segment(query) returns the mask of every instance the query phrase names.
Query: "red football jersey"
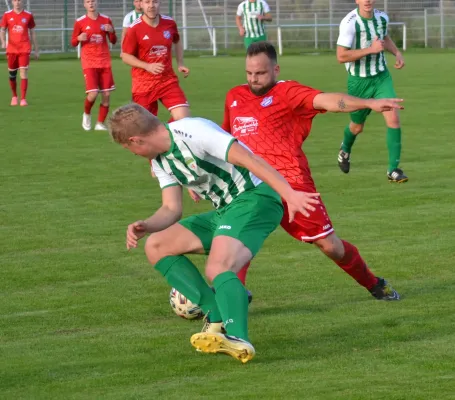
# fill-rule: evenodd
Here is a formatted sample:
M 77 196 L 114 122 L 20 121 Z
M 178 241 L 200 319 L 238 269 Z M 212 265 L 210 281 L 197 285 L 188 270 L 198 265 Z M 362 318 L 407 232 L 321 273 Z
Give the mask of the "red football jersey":
M 150 91 L 158 84 L 168 80 L 177 78 L 172 66 L 172 44 L 179 42 L 180 38 L 177 26 L 174 20 L 168 16 L 160 15 L 159 23 L 156 27 L 152 27 L 145 22 L 142 17 L 138 18 L 128 29 L 121 48 L 123 52 L 134 56 L 140 60 L 149 63 L 162 63 L 165 67 L 164 71 L 160 74 L 152 74 L 140 68 L 132 67 L 132 93 L 142 93 Z
M 0 25 L 8 31 L 8 43 L 6 52 L 10 54 L 31 53 L 31 46 L 29 30 L 35 28 L 35 22 L 32 13 L 24 10 L 17 14 L 14 10 L 4 12 Z
M 325 110 L 316 110 L 313 106 L 313 97 L 322 92 L 305 86 L 295 81 L 280 81 L 263 96 L 254 95 L 246 84 L 235 87 L 229 91 L 226 97 L 224 120 L 221 127 L 245 144 L 256 154 L 260 156 L 281 173 L 291 185 L 303 188 L 308 191 L 315 191 L 314 185 L 307 159 L 302 149 L 302 144 L 310 133 L 313 117 Z
M 79 43 L 77 37 L 82 33 L 87 33 L 87 41 L 81 42 L 81 55 L 82 69 L 93 68 L 111 68 L 111 59 L 110 52 L 107 40 L 114 44 L 116 43 L 117 39 L 115 32 L 105 32 L 105 25 L 109 25 L 113 26 L 111 19 L 107 16 L 99 13 L 96 19 L 92 19 L 85 15 L 82 16 L 75 21 L 71 42 L 72 46 L 76 47 Z

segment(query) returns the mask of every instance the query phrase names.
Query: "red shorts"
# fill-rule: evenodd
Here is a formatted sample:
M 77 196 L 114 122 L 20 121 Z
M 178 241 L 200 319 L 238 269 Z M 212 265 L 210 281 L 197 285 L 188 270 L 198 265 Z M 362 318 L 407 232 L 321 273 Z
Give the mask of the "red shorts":
M 115 85 L 111 68 L 89 68 L 83 69 L 84 79 L 85 79 L 86 93 L 91 92 L 106 91 L 110 91 L 115 90 Z
M 141 93 L 133 93 L 132 97 L 132 101 L 146 108 L 150 112 L 156 116 L 158 112 L 158 100 L 170 111 L 175 108 L 180 107 L 188 107 L 189 105 L 183 91 L 180 87 L 177 81 L 161 85 L 160 85 L 149 92 Z
M 325 205 L 319 197 L 321 203 L 315 206 L 316 210 L 310 213 L 310 217 L 306 217 L 299 213 L 296 214 L 293 221 L 289 224 L 289 216 L 287 207 L 287 203 L 283 200 L 284 214 L 281 223 L 281 225 L 285 231 L 296 239 L 302 241 L 309 243 L 313 243 L 315 241 L 326 237 L 331 234 L 334 230 L 332 223 L 329 217 Z
M 18 69 L 28 69 L 29 65 L 30 57 L 30 53 L 24 53 L 16 54 L 8 53 L 7 56 L 7 60 L 8 68 L 10 71 L 14 71 Z

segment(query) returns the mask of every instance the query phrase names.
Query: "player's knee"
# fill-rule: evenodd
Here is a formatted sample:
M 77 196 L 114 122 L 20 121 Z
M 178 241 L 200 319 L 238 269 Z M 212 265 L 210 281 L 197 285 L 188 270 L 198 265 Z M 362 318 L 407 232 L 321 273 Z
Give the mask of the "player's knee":
M 352 134 L 356 135 L 360 134 L 363 130 L 364 126 L 363 124 L 359 124 L 353 123 L 351 121 L 349 128 Z
M 390 115 L 385 116 L 386 120 L 387 127 L 391 128 L 395 128 L 395 129 L 400 127 L 400 123 L 399 114 L 397 110 L 393 110 L 393 111 L 388 114 Z
M 161 259 L 171 254 L 167 251 L 167 247 L 161 238 L 161 235 L 157 234 L 151 234 L 148 238 L 146 242 L 145 248 L 145 252 L 148 259 L 151 264 L 154 265 Z
M 21 79 L 27 79 L 28 75 L 27 73 L 27 69 L 22 68 L 21 70 L 20 68 L 20 75 Z
M 94 102 L 95 101 L 98 94 L 96 91 L 94 92 L 90 92 L 87 94 L 87 98 L 90 102 Z
M 343 258 L 344 254 L 344 247 L 342 241 L 334 233 L 325 238 L 319 240 L 314 243 L 324 254 L 333 260 L 337 261 Z
M 16 81 L 17 77 L 17 70 L 13 71 L 9 71 L 9 80 L 12 81 Z
M 109 106 L 110 96 L 110 92 L 103 92 L 101 93 L 102 99 L 102 104 L 107 106 L 108 104 Z
M 212 281 L 216 278 L 215 277 L 224 272 L 226 272 L 230 270 L 230 266 L 225 262 L 213 261 L 211 262 L 209 261 L 206 266 L 205 273 L 206 277 L 211 281 Z

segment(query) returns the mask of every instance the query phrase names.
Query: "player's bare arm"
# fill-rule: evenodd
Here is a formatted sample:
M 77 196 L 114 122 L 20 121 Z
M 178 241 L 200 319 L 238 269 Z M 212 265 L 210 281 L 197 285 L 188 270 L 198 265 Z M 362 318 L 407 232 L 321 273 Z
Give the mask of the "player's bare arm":
M 4 50 L 6 47 L 6 31 L 4 27 L 1 27 L 0 30 L 0 38 L 1 46 Z
M 309 215 L 308 211 L 315 211 L 313 204 L 319 204 L 318 198 L 320 193 L 314 193 L 298 192 L 292 189 L 288 182 L 271 166 L 262 158 L 250 152 L 237 142 L 234 142 L 230 148 L 228 154 L 227 159 L 230 163 L 247 169 L 270 186 L 288 203 L 290 222 L 294 219 L 294 215 L 299 212 L 308 217 Z
M 136 248 L 139 240 L 147 234 L 161 231 L 169 227 L 181 219 L 183 206 L 182 203 L 182 187 L 179 185 L 164 188 L 162 191 L 162 205 L 153 215 L 145 220 L 136 221 L 128 226 L 126 237 L 126 245 L 127 249 Z
M 313 104 L 314 109 L 323 110 L 336 113 L 341 112 L 348 113 L 363 109 L 370 109 L 377 112 L 389 111 L 395 109 L 403 109 L 402 103 L 404 99 L 364 99 L 355 97 L 342 93 L 320 93 L 314 97 Z
M 271 22 L 273 18 L 272 19 L 272 15 L 271 13 L 267 13 L 263 15 L 260 15 L 257 17 L 259 21 L 260 20 L 267 21 L 267 22 Z
M 121 57 L 124 63 L 132 67 L 140 68 L 145 70 L 153 74 L 159 74 L 163 72 L 164 70 L 164 65 L 160 63 L 148 63 L 140 60 L 135 56 L 134 55 L 123 52 L 122 51 Z
M 372 42 L 371 46 L 367 48 L 363 49 L 353 49 L 347 48 L 343 46 L 337 46 L 337 59 L 339 63 L 343 63 L 352 62 L 359 60 L 364 57 L 371 54 L 377 54 L 384 51 L 384 41 L 376 37 Z
M 36 33 L 35 29 L 30 29 L 31 34 L 31 38 L 34 50 L 35 59 L 38 59 L 39 57 L 39 51 L 37 39 Z
M 384 49 L 389 52 L 395 56 L 396 60 L 394 67 L 398 69 L 404 68 L 405 64 L 404 59 L 402 54 L 397 47 L 392 39 L 388 36 L 387 35 L 384 39 Z
M 190 70 L 185 66 L 184 65 L 184 59 L 183 61 L 184 56 L 184 52 L 183 45 L 181 40 L 180 40 L 174 44 L 175 55 L 178 67 L 178 71 L 184 74 L 184 78 L 188 77 Z
M 242 18 L 240 16 L 236 16 L 236 24 L 238 28 L 239 32 L 239 35 L 243 37 L 245 34 L 245 30 L 242 24 Z

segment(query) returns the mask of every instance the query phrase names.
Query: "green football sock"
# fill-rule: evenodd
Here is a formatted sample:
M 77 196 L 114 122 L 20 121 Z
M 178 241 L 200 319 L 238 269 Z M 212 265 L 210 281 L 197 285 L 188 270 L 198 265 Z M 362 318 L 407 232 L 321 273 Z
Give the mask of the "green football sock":
M 344 131 L 344 136 L 341 148 L 344 152 L 351 153 L 352 147 L 355 141 L 357 136 L 353 134 L 347 125 Z
M 213 282 L 216 294 L 216 299 L 227 334 L 233 336 L 249 341 L 248 336 L 248 296 L 245 288 L 234 272 L 230 271 L 227 271 L 216 276 Z
M 221 315 L 218 309 L 214 293 L 202 276 L 196 266 L 186 257 L 181 255 L 179 256 L 168 256 L 163 258 L 155 265 L 155 269 L 159 271 L 166 279 L 168 283 L 192 302 L 199 305 L 205 314 L 210 313 L 210 322 L 222 322 Z
M 389 160 L 388 171 L 389 173 L 393 170 L 398 167 L 400 161 L 401 151 L 401 128 L 387 128 L 387 144 L 389 155 Z

